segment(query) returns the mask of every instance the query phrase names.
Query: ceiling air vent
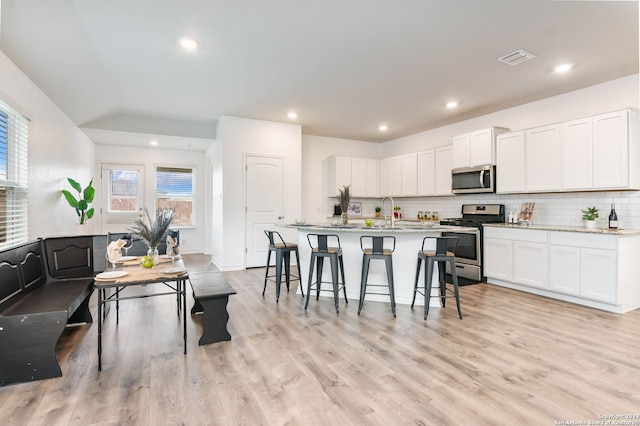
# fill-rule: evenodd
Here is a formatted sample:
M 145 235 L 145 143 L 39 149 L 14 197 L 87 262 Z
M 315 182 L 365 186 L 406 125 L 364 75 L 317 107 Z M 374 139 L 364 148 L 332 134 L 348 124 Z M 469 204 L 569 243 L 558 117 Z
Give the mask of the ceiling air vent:
M 522 50 L 517 50 L 502 57 L 497 59 L 499 61 L 512 66 L 515 66 L 528 61 L 532 59 L 536 58 L 536 56 L 526 51 Z

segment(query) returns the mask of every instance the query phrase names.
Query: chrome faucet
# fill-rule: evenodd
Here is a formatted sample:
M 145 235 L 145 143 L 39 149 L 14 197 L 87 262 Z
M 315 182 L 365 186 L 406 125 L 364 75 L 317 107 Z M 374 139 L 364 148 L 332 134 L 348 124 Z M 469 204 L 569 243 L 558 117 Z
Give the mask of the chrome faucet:
M 383 197 L 381 204 L 382 204 L 381 208 L 384 213 L 384 208 L 385 200 L 389 198 L 391 205 L 391 214 L 390 218 L 391 222 L 391 227 L 395 227 L 394 207 L 395 205 L 392 197 L 387 196 Z M 385 215 L 384 218 L 385 228 L 387 225 L 387 218 Z

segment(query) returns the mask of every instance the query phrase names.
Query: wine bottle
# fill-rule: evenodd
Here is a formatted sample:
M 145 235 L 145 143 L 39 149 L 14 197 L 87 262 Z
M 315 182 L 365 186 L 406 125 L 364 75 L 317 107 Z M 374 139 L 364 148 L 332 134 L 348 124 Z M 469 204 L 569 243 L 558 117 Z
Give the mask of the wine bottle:
M 612 229 L 617 229 L 618 227 L 618 219 L 617 214 L 615 210 L 615 205 L 611 203 L 611 209 L 608 220 L 609 220 L 609 228 Z

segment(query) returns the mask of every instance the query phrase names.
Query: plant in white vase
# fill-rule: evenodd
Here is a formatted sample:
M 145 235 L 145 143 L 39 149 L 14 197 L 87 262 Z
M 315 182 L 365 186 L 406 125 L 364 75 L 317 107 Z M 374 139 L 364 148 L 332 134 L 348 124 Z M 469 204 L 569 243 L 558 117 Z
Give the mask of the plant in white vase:
M 596 220 L 599 216 L 599 209 L 598 209 L 595 206 L 591 207 L 587 207 L 587 209 L 586 210 L 582 210 L 583 215 L 582 218 L 584 220 L 586 229 L 587 228 L 595 228 L 596 226 Z

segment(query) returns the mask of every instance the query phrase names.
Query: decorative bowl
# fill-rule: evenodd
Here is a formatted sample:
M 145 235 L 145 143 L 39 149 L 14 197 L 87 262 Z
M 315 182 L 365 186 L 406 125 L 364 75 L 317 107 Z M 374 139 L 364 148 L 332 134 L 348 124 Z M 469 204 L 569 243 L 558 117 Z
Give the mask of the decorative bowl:
M 306 222 L 306 220 L 304 219 L 295 219 L 295 224 L 298 225 L 304 225 Z

